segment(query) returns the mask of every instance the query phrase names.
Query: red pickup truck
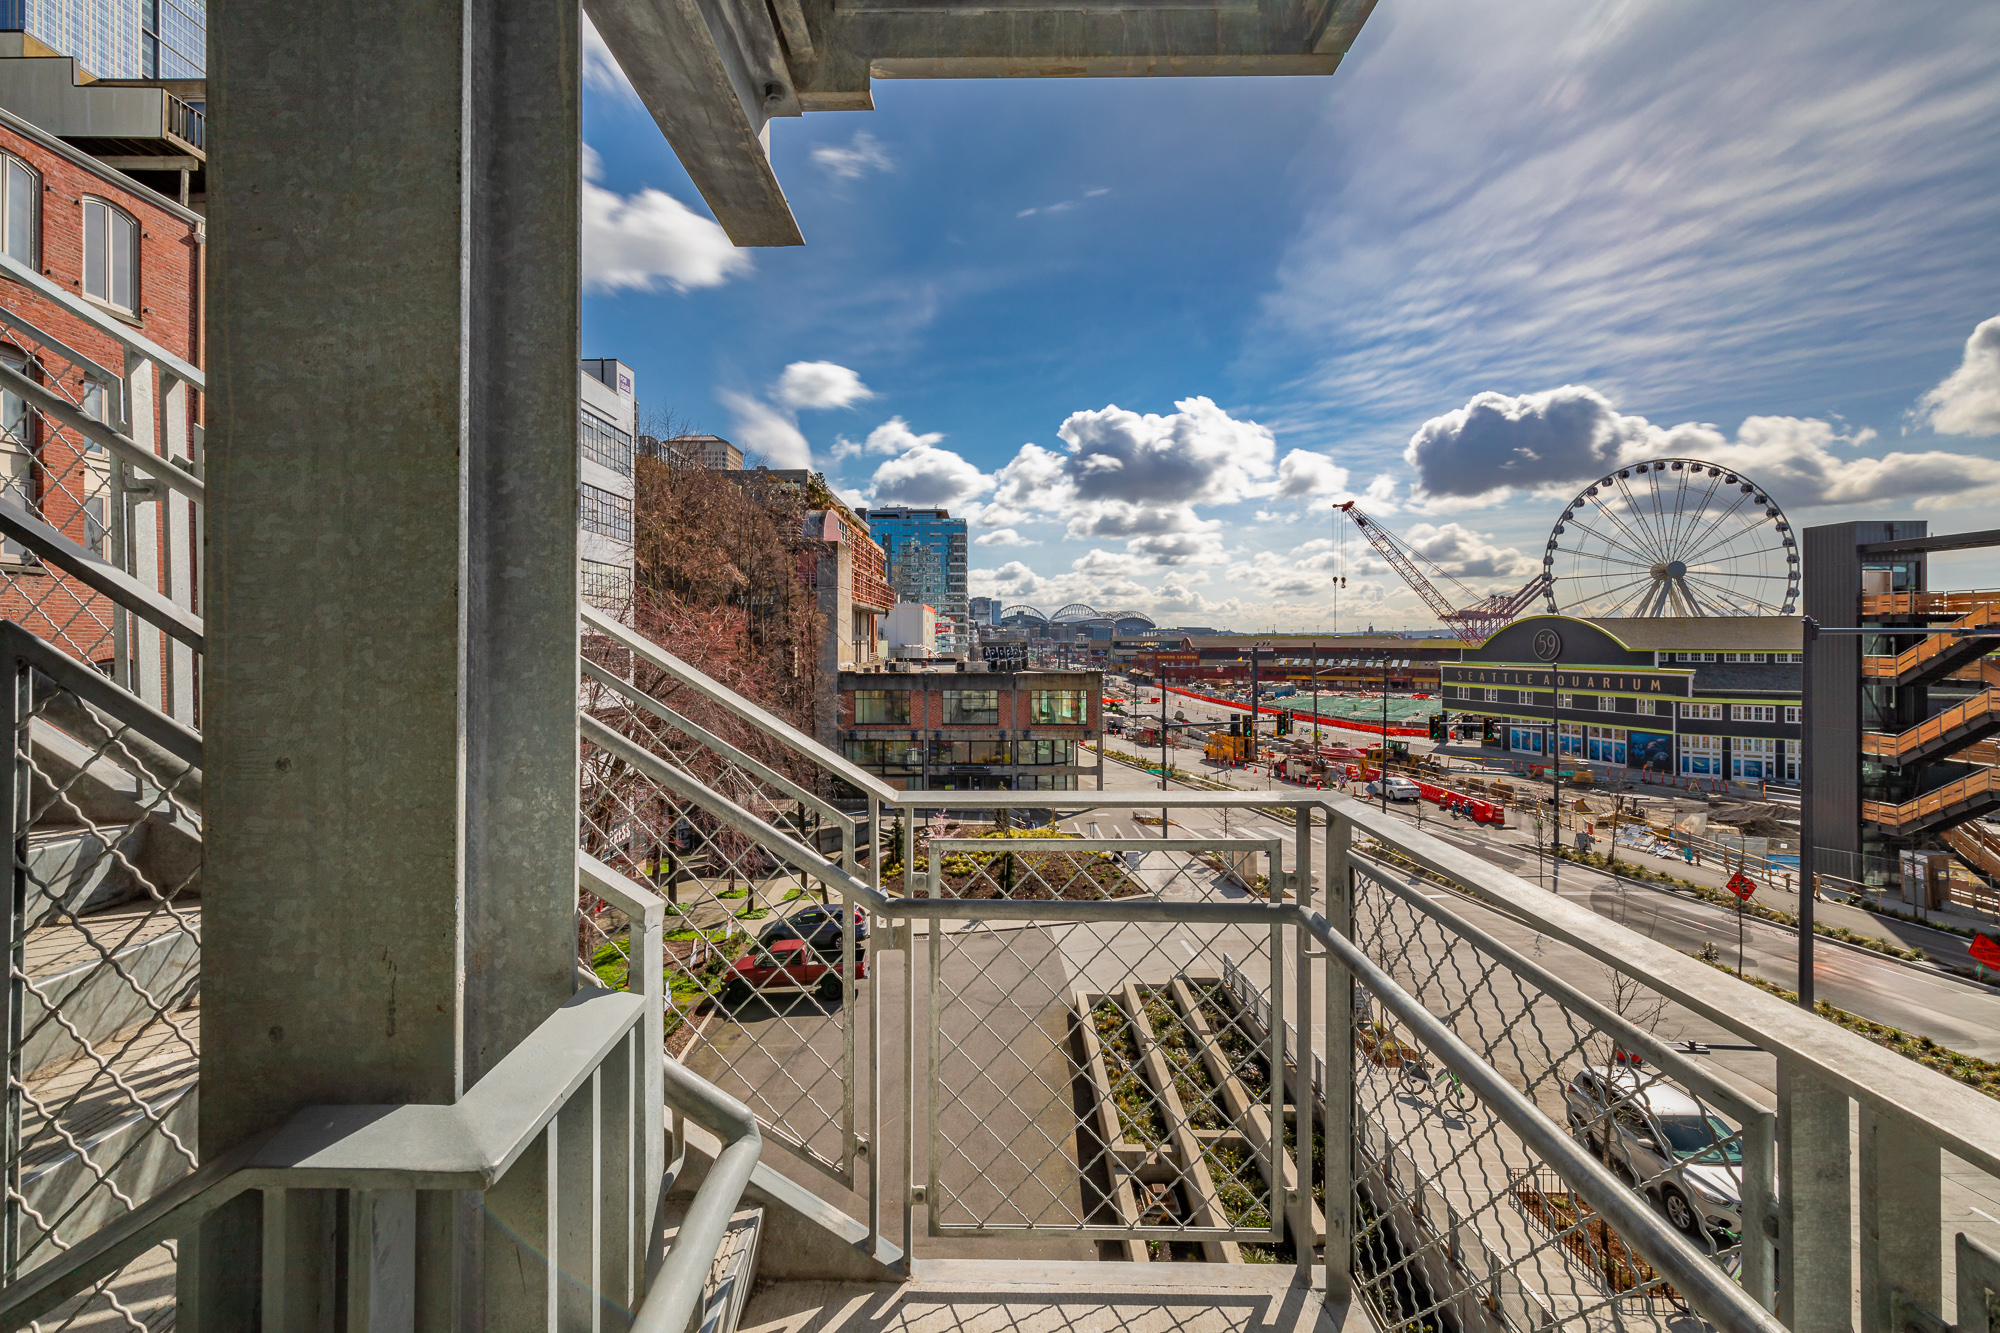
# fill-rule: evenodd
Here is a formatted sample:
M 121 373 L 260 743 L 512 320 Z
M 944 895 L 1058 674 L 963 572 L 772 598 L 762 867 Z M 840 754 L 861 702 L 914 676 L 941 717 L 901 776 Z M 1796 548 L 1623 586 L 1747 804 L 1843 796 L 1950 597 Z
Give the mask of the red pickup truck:
M 754 992 L 811 989 L 823 999 L 838 998 L 842 988 L 841 961 L 837 945 L 828 957 L 806 940 L 794 937 L 757 941 L 732 966 L 720 998 L 726 1004 L 740 1003 Z M 856 980 L 865 980 L 868 971 L 865 948 L 857 941 Z

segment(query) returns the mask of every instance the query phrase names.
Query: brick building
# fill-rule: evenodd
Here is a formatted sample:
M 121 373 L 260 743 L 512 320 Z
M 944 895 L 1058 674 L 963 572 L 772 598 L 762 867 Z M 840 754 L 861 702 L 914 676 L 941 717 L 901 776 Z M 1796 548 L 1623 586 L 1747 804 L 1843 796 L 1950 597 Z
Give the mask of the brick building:
M 840 738 L 846 757 L 897 787 L 910 790 L 1078 790 L 1078 777 L 1094 773 L 1099 790 L 1103 784 L 1103 758 L 1097 753 L 1086 766 L 1080 744 L 1098 736 L 1102 717 L 1102 672 L 959 670 L 961 664 L 912 665 L 902 670 L 840 672 Z
M 839 680 L 844 672 L 871 666 L 880 660 L 880 624 L 896 602 L 886 579 L 886 554 L 870 537 L 865 526 L 849 512 L 841 508 L 808 509 L 803 520 L 805 542 L 800 554 L 800 577 L 817 596 L 821 627 L 819 693 L 815 708 L 817 738 L 829 745 L 838 745 L 838 718 L 844 711 L 836 698 Z
M 195 504 L 182 493 L 147 487 L 143 472 L 58 422 L 36 390 L 127 437 L 145 453 L 162 454 L 198 476 L 201 470 L 199 393 L 176 373 L 202 364 L 203 218 L 12 113 L 0 113 L 0 297 L 0 367 L 19 379 L 0 382 L 0 497 L 89 550 L 130 570 L 147 586 L 198 615 L 199 524 Z M 176 717 L 193 721 L 199 692 L 193 655 L 141 621 L 115 621 L 109 602 L 56 574 L 11 540 L 0 551 L 0 613 L 109 673 Z

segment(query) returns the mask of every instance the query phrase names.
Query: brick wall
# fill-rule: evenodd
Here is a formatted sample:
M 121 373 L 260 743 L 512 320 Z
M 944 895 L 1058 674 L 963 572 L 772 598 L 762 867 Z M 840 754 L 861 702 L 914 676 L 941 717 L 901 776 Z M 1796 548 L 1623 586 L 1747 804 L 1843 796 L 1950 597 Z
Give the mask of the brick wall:
M 85 160 L 0 124 L 0 148 L 40 173 L 38 267 L 49 281 L 82 297 L 83 201 L 86 196 L 102 199 L 132 216 L 139 226 L 138 310 L 125 321 L 155 344 L 194 364 L 200 365 L 201 224 L 150 191 L 91 168 Z M 0 586 L 0 613 L 79 656 L 109 657 L 108 641 L 99 654 L 87 640 L 102 637 L 97 626 L 110 624 L 110 607 L 106 600 L 47 573 L 20 573 L 10 568 Z M 86 537 L 82 503 L 89 486 L 82 439 L 37 420 L 27 442 L 34 454 L 33 471 L 23 484 L 45 520 L 79 542 Z M 115 374 L 123 374 L 125 358 L 118 341 L 22 286 L 0 280 L 0 304 Z M 51 349 L 31 363 L 30 375 L 78 398 L 83 378 Z M 43 349 L 13 329 L 0 329 L 0 353 L 24 361 Z M 199 394 L 186 392 L 183 427 L 199 420 Z M 163 446 L 144 422 L 135 427 L 141 443 Z

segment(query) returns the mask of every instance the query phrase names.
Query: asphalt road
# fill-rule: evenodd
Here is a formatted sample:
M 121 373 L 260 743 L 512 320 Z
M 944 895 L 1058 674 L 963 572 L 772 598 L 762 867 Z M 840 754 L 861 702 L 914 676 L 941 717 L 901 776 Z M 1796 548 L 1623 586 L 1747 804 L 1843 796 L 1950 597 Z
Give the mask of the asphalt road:
M 1986 1059 L 2000 1060 L 2000 994 L 1990 987 L 1912 968 L 1892 959 L 1821 941 L 1816 951 L 1817 997 L 1853 1013 L 1930 1037 L 1949 1048 Z M 1729 909 L 1565 862 L 1558 873 L 1563 895 L 1672 947 L 1695 954 L 1712 942 L 1730 963 L 1736 956 L 1738 920 Z M 1548 883 L 1548 861 L 1523 842 L 1520 830 L 1492 830 L 1439 818 L 1427 807 L 1421 828 L 1531 882 Z M 1796 933 L 1754 918 L 1743 919 L 1745 971 L 1786 988 L 1797 987 Z M 1131 789 L 1157 785 L 1158 778 L 1113 762 L 1106 767 L 1106 787 Z M 1175 816 L 1193 831 L 1220 831 L 1220 817 L 1203 810 Z M 1933 952 L 1963 951 L 1962 939 L 1924 930 L 1924 947 Z M 1413 809 L 1393 805 L 1391 811 L 1418 825 Z M 1184 764 L 1196 754 L 1182 749 L 1176 759 Z M 1095 816 L 1111 837 L 1111 822 Z M 1895 931 L 1904 937 L 1922 928 Z M 1280 783 L 1277 790 L 1297 790 Z

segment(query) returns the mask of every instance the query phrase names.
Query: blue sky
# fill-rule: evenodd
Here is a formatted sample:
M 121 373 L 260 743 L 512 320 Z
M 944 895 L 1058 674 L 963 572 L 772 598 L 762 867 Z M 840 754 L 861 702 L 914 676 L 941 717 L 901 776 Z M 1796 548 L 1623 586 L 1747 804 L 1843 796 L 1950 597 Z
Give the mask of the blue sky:
M 1354 498 L 1474 591 L 1517 587 L 1534 572 L 1564 502 L 1609 467 L 1670 455 L 1711 459 L 1758 482 L 1796 524 L 1921 516 L 1938 532 L 2000 525 L 2000 5 L 1486 4 L 1383 0 L 1339 74 L 1324 79 L 875 81 L 876 110 L 774 122 L 771 153 L 808 242 L 793 250 L 731 251 L 646 114 L 600 58 L 588 68 L 585 351 L 634 365 L 643 406 L 733 439 L 778 465 L 819 467 L 852 499 L 946 505 L 974 520 L 973 591 L 1053 609 L 1069 601 L 1150 611 L 1163 623 L 1300 630 L 1335 626 L 1329 580 L 1344 567 L 1330 504 Z M 1350 535 L 1339 627 L 1431 625 L 1419 601 Z M 1976 556 L 1937 571 L 1957 584 L 2000 582 L 2000 563 Z

